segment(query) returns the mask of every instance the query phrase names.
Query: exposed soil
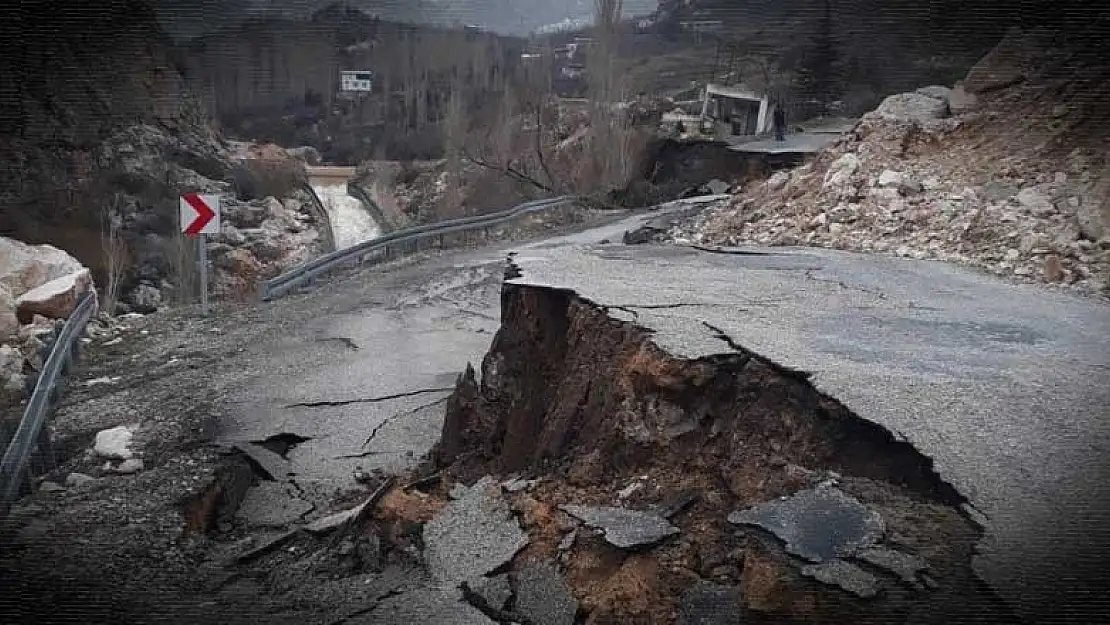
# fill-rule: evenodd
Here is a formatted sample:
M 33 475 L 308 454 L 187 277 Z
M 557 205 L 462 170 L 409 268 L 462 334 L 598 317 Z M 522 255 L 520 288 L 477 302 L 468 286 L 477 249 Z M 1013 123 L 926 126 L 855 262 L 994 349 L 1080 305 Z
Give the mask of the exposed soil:
M 720 355 L 694 360 L 674 358 L 652 343 L 650 330 L 611 318 L 605 310 L 569 291 L 505 284 L 502 295 L 502 326 L 482 363 L 480 380 L 472 368 L 461 377 L 451 401 L 435 460 L 451 479 L 469 483 L 486 474 L 523 474 L 540 479 L 531 491 L 509 495 L 533 543 L 514 560 L 514 569 L 533 559 L 558 561 L 581 604 L 579 620 L 586 623 L 674 623 L 683 592 L 700 580 L 740 588 L 750 622 L 799 623 L 910 622 L 1009 621 L 1005 610 L 974 576 L 969 562 L 981 531 L 959 511 L 964 499 L 934 473 L 931 461 L 880 427 L 854 415 L 833 399 L 819 394 L 799 372 L 792 372 L 734 345 Z M 926 558 L 929 591 L 883 577 L 882 592 L 864 600 L 799 575 L 799 565 L 769 533 L 732 526 L 726 519 L 730 513 L 830 481 L 884 517 L 887 546 Z M 578 523 L 557 508 L 563 504 L 617 505 L 640 510 L 672 508 L 670 520 L 682 532 L 652 549 L 624 552 L 581 529 L 570 549 L 558 544 Z

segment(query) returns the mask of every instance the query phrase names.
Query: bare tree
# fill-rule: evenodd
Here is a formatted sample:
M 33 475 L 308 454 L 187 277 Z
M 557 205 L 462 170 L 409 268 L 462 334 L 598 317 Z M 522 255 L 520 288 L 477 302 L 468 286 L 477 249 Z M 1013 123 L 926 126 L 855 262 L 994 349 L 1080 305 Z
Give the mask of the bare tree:
M 113 196 L 111 203 L 102 209 L 101 220 L 101 248 L 105 282 L 102 295 L 102 308 L 110 314 L 114 314 L 118 301 L 122 280 L 127 266 L 127 254 L 126 245 L 121 234 L 120 214 L 124 200 L 122 194 L 116 192 Z
M 595 0 L 595 26 L 596 38 L 589 57 L 588 72 L 590 106 L 591 150 L 597 177 L 597 184 L 604 189 L 616 188 L 627 182 L 635 166 L 634 149 L 634 139 L 629 119 L 620 103 L 624 100 L 621 83 L 617 77 L 615 59 L 618 50 L 620 22 L 623 9 L 623 0 Z

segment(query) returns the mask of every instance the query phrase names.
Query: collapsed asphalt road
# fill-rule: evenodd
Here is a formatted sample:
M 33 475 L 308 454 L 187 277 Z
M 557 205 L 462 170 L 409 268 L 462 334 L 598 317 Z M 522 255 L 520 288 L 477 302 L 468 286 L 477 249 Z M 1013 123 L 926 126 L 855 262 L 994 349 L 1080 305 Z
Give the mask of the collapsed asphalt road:
M 617 622 L 600 618 L 613 605 L 639 606 L 645 615 L 658 614 L 640 582 L 666 564 L 715 581 L 697 591 L 676 588 L 687 624 L 708 608 L 714 623 L 731 623 L 775 569 L 749 549 L 701 553 L 696 564 L 670 557 L 698 541 L 700 525 L 776 528 L 778 511 L 764 507 L 725 511 L 712 488 L 656 502 L 658 475 L 589 490 L 606 471 L 586 466 L 579 486 L 566 491 L 559 476 L 529 470 L 538 481 L 500 477 L 466 489 L 421 461 L 439 438 L 445 412 L 467 400 L 453 390 L 459 371 L 483 358 L 499 325 L 504 258 L 513 247 L 520 286 L 570 288 L 611 316 L 653 330 L 652 340 L 676 357 L 728 355 L 740 347 L 813 374 L 813 383 L 857 413 L 902 434 L 925 454 L 902 450 L 906 466 L 933 458 L 940 473 L 989 516 L 995 547 L 983 573 L 1003 594 L 1049 588 L 1060 595 L 1090 578 L 1040 577 L 1024 585 L 990 572 L 1039 557 L 1057 519 L 1097 523 L 1099 508 L 1067 514 L 1080 467 L 1097 480 L 1106 460 L 1056 434 L 1068 431 L 1105 450 L 1106 430 L 1092 409 L 1107 405 L 1106 387 L 1086 384 L 1106 368 L 1107 316 L 1093 304 L 994 283 L 944 266 L 811 251 L 753 256 L 607 244 L 635 224 L 619 224 L 541 243 L 448 254 L 359 272 L 265 307 L 200 320 L 184 317 L 140 320 L 122 342 L 94 342 L 89 381 L 111 380 L 71 390 L 56 422 L 67 463 L 14 517 L 15 540 L 0 564 L 6 596 L 37 597 L 2 606 L 17 619 L 196 623 L 509 623 Z M 771 460 L 793 505 L 826 508 L 849 519 L 852 553 L 878 569 L 902 572 L 902 590 L 836 558 L 821 565 L 823 537 L 777 534 L 812 563 L 806 571 L 846 606 L 879 592 L 897 616 L 902 593 L 912 597 L 937 580 L 919 574 L 918 556 L 878 542 L 880 534 L 907 534 L 926 517 L 962 551 L 974 535 L 948 507 L 954 499 L 920 466 L 898 485 Z M 118 464 L 87 450 L 97 430 L 134 424 L 134 452 L 146 465 L 136 474 L 113 473 Z M 948 565 L 934 528 L 930 572 L 942 585 L 965 584 L 957 557 Z M 906 520 L 886 512 L 884 533 L 877 531 L 874 509 L 902 511 Z M 720 543 L 756 540 L 750 531 L 737 529 Z M 1048 519 L 1006 506 L 1017 502 L 1034 512 L 1058 507 Z M 736 598 L 729 589 L 736 577 L 751 596 Z M 800 622 L 838 622 L 811 610 Z M 616 588 L 597 578 L 598 572 L 614 571 Z M 559 553 L 555 562 L 525 560 L 547 552 Z M 486 449 L 460 449 L 460 457 L 494 453 Z M 1007 304 L 1018 295 L 1026 305 L 1020 313 Z M 769 381 L 785 374 L 773 368 L 759 374 Z M 528 359 L 542 364 L 547 354 L 531 351 Z M 773 587 L 764 597 L 771 604 L 781 598 Z
M 513 262 L 519 274 L 512 284 L 568 291 L 608 311 L 611 316 L 650 330 L 655 344 L 676 357 L 695 359 L 735 349 L 752 352 L 780 365 L 810 374 L 812 384 L 857 414 L 892 431 L 932 459 L 939 474 L 970 501 L 972 515 L 988 529 L 975 565 L 982 576 L 1024 616 L 1046 622 L 1096 612 L 1104 586 L 1103 558 L 1110 550 L 1110 500 L 1104 483 L 1110 467 L 1110 311 L 1103 303 L 1004 282 L 950 265 L 811 249 L 727 249 L 708 251 L 661 246 L 599 245 L 608 235 L 603 231 L 520 249 Z

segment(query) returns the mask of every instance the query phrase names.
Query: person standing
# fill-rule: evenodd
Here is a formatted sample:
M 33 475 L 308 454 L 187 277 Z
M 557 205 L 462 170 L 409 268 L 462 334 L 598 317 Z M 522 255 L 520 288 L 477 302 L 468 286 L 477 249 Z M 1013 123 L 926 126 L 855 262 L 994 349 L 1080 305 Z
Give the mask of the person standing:
M 776 141 L 785 141 L 786 127 L 786 121 L 784 108 L 780 105 L 776 105 L 773 115 L 773 122 L 775 137 Z

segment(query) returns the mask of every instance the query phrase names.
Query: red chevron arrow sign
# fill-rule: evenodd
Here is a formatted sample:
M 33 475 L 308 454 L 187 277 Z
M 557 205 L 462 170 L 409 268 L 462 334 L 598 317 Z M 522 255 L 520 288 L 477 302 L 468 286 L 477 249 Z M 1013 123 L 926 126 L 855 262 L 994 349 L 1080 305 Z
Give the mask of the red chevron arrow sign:
M 201 234 L 218 234 L 220 230 L 220 213 L 219 196 L 214 194 L 207 194 L 187 193 L 180 198 L 180 220 L 182 231 L 186 236 L 195 236 Z

